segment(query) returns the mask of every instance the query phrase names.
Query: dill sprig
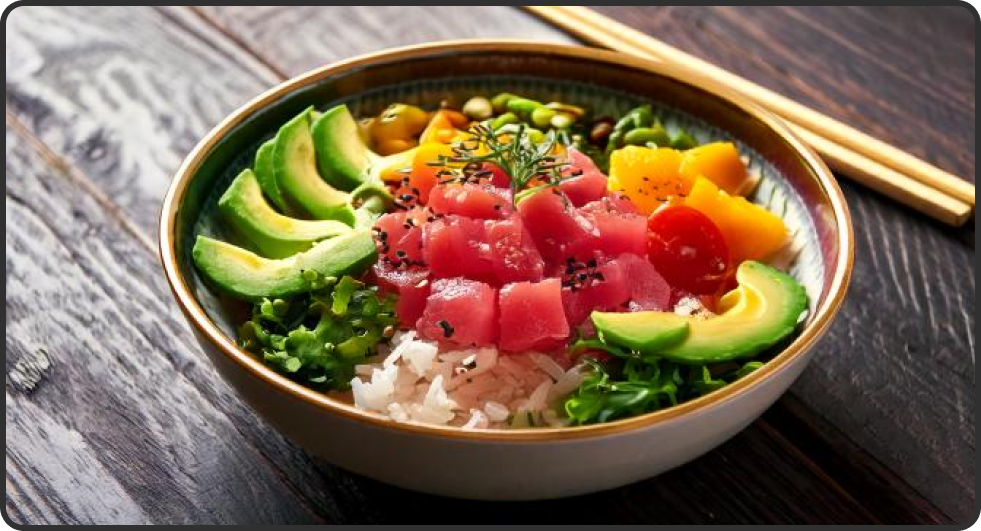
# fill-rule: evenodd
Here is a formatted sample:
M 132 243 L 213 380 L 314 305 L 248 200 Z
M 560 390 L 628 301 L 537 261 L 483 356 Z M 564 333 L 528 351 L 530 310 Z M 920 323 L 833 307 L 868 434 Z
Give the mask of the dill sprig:
M 561 182 L 578 174 L 562 175 L 562 171 L 569 163 L 551 153 L 558 140 L 553 130 L 549 131 L 540 143 L 533 142 L 524 124 L 520 124 L 516 129 L 500 136 L 486 125 L 476 124 L 470 128 L 471 137 L 455 143 L 452 147 L 453 156 L 440 155 L 439 160 L 430 164 L 445 167 L 436 175 L 447 178 L 441 182 L 474 182 L 491 174 L 483 168 L 483 163 L 494 163 L 509 175 L 514 204 L 521 199 L 546 188 L 558 186 Z M 531 188 L 525 188 L 535 180 L 542 182 Z

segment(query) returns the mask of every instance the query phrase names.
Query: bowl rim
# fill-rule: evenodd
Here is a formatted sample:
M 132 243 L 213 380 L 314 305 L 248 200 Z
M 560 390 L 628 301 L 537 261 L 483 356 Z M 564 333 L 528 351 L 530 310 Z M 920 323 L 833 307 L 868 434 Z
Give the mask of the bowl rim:
M 195 329 L 237 365 L 275 390 L 349 420 L 373 427 L 435 437 L 500 442 L 575 440 L 613 435 L 654 426 L 728 402 L 756 387 L 803 356 L 824 333 L 841 306 L 849 284 L 854 260 L 854 239 L 851 217 L 843 194 L 831 172 L 817 154 L 789 129 L 783 121 L 733 90 L 663 62 L 589 47 L 519 39 L 466 39 L 425 43 L 388 49 L 356 56 L 311 70 L 287 80 L 260 94 L 231 113 L 202 138 L 178 168 L 163 201 L 158 232 L 160 257 L 167 280 L 182 312 Z M 481 53 L 524 53 L 612 63 L 675 79 L 727 101 L 757 119 L 788 143 L 801 157 L 800 161 L 811 169 L 829 200 L 838 229 L 839 251 L 826 301 L 815 309 L 813 321 L 782 351 L 756 371 L 710 394 L 664 409 L 611 422 L 581 426 L 511 429 L 464 430 L 456 427 L 397 422 L 378 413 L 362 410 L 291 380 L 269 368 L 253 355 L 241 349 L 212 322 L 180 275 L 176 250 L 176 222 L 178 210 L 192 177 L 218 140 L 231 129 L 281 96 L 330 76 L 375 63 L 459 53 Z

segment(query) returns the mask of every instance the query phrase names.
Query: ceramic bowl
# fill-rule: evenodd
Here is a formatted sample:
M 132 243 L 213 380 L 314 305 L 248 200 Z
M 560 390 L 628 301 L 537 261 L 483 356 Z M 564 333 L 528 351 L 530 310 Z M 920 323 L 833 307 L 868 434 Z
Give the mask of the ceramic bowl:
M 270 90 L 236 110 L 201 141 L 179 168 L 163 204 L 159 233 L 162 263 L 178 304 L 221 375 L 271 425 L 309 451 L 338 466 L 401 487 L 456 497 L 517 500 L 561 497 L 612 488 L 649 477 L 696 458 L 739 432 L 784 393 L 808 363 L 812 346 L 826 330 L 845 296 L 853 257 L 853 236 L 847 207 L 835 180 L 822 161 L 776 118 L 728 90 L 680 72 L 667 65 L 595 49 L 519 41 L 460 41 L 402 48 L 354 58 L 305 73 Z M 790 272 L 807 288 L 811 306 L 800 334 L 760 370 L 714 393 L 668 409 L 619 421 L 583 427 L 469 431 L 453 428 L 397 423 L 304 387 L 277 374 L 235 344 L 236 325 L 244 320 L 243 308 L 206 289 L 197 276 L 188 252 L 198 232 L 225 236 L 213 205 L 233 175 L 250 164 L 258 145 L 295 114 L 311 104 L 323 109 L 343 101 L 359 114 L 376 113 L 392 100 L 434 106 L 442 99 L 459 100 L 475 93 L 490 95 L 504 89 L 542 100 L 558 100 L 591 105 L 599 115 L 621 113 L 641 102 L 654 103 L 664 115 L 669 129 L 685 127 L 702 141 L 724 138 L 737 142 L 753 170 L 763 177 L 753 199 L 783 216 L 802 250 Z

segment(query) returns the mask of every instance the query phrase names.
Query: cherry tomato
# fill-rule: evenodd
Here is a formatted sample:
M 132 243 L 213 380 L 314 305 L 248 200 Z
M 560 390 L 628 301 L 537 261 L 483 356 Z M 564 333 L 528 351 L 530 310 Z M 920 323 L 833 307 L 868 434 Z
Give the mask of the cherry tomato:
M 679 205 L 663 208 L 653 213 L 648 220 L 648 244 L 650 260 L 665 279 L 673 286 L 697 295 L 715 293 L 724 281 L 729 264 L 729 252 L 722 234 L 715 224 L 706 216 L 693 208 Z

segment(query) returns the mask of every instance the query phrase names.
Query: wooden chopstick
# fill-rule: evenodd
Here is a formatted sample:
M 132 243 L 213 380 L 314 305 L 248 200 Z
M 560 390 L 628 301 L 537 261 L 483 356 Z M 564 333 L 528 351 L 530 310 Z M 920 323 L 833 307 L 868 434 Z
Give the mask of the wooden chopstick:
M 972 184 L 856 130 L 740 77 L 685 53 L 629 27 L 583 7 L 541 6 L 522 6 L 528 11 L 590 43 L 622 52 L 670 63 L 710 82 L 739 92 L 779 115 L 790 125 L 791 129 L 821 154 L 832 168 L 879 192 L 950 225 L 960 226 L 971 216 L 974 204 L 974 188 Z M 879 144 L 889 147 L 882 151 L 873 147 Z

